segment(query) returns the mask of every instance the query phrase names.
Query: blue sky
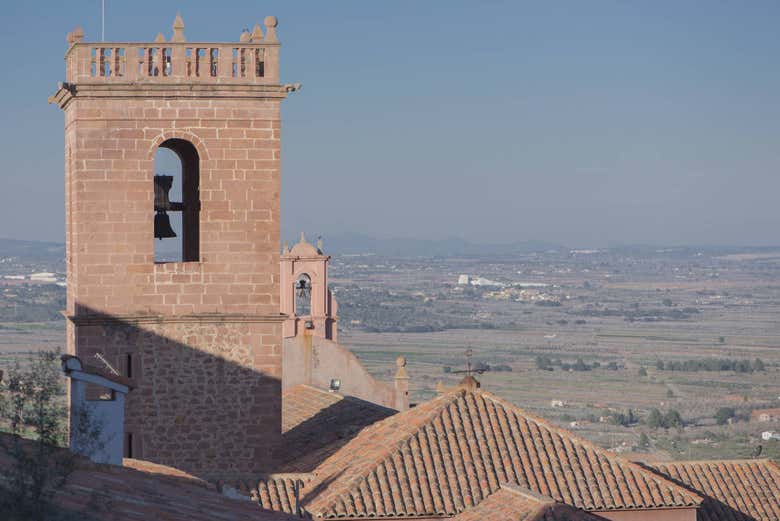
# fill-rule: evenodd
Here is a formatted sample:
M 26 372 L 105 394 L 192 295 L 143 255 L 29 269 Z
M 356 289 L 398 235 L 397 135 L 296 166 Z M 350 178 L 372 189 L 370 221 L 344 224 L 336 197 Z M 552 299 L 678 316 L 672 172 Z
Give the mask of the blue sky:
M 459 237 L 485 242 L 542 239 L 580 247 L 619 243 L 779 245 L 780 211 L 776 202 L 780 191 L 780 2 L 601 1 L 585 2 L 456 1 L 185 1 L 107 1 L 106 40 L 149 41 L 161 30 L 169 37 L 175 12 L 181 11 L 188 39 L 230 41 L 271 13 L 279 18 L 282 80 L 304 83 L 283 105 L 282 227 L 285 237 L 294 237 L 301 228 L 314 235 L 358 232 L 380 237 Z M 0 38 L 6 57 L 0 91 L 3 119 L 0 129 L 0 237 L 62 240 L 64 235 L 63 168 L 63 114 L 45 101 L 64 77 L 65 33 L 82 24 L 88 41 L 100 39 L 100 0 L 6 4 L 0 24 Z

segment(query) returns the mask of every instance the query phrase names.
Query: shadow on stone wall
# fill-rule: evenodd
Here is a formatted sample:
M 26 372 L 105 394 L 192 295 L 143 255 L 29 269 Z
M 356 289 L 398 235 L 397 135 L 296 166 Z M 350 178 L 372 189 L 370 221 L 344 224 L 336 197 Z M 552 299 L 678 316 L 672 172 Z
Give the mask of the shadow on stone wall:
M 323 461 L 359 434 L 362 429 L 397 413 L 397 411 L 352 396 L 345 396 L 282 434 L 282 448 L 279 459 L 281 472 L 311 472 Z
M 127 397 L 125 421 L 125 455 L 173 467 L 207 480 L 232 479 L 253 476 L 273 470 L 275 466 L 274 456 L 281 440 L 281 322 L 273 318 L 229 315 L 202 315 L 186 317 L 163 317 L 147 316 L 117 317 L 79 306 L 79 316 L 74 321 L 77 355 L 95 364 L 94 353 L 101 353 L 119 373 L 132 379 L 136 386 Z

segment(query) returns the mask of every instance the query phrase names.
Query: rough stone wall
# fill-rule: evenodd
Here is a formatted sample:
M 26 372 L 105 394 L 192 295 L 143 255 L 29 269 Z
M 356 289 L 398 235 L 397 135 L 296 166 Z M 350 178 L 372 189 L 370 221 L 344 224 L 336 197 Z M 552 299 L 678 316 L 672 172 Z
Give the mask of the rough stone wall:
M 125 427 L 134 435 L 134 455 L 209 478 L 270 469 L 273 463 L 272 451 L 281 434 L 281 326 L 279 310 L 279 212 L 280 96 L 266 97 L 260 92 L 212 95 L 208 89 L 195 94 L 185 86 L 147 86 L 79 86 L 64 106 L 66 146 L 66 207 L 68 290 L 68 352 L 87 358 L 95 351 L 107 353 L 121 367 L 128 354 L 140 365 L 131 374 L 140 386 L 128 395 Z M 153 182 L 155 153 L 161 142 L 173 138 L 188 140 L 198 151 L 200 163 L 200 257 L 198 262 L 155 264 L 153 240 Z
M 222 479 L 245 477 L 268 469 L 278 442 L 277 432 L 281 425 L 281 346 L 281 323 L 201 321 L 139 323 L 112 321 L 108 323 L 78 325 L 77 344 L 82 357 L 101 351 L 118 370 L 127 373 L 127 363 L 132 363 L 132 374 L 136 387 L 127 397 L 126 433 L 133 434 L 133 457 L 172 466 L 207 479 Z
M 279 100 L 87 99 L 75 98 L 66 107 L 66 155 L 71 158 L 66 169 L 69 283 L 68 288 L 68 313 L 77 315 L 79 306 L 98 312 L 170 314 L 211 313 L 279 314 L 279 303 L 279 104 Z M 154 155 L 160 142 L 172 137 L 191 141 L 200 154 L 200 262 L 154 264 L 153 239 L 153 191 Z

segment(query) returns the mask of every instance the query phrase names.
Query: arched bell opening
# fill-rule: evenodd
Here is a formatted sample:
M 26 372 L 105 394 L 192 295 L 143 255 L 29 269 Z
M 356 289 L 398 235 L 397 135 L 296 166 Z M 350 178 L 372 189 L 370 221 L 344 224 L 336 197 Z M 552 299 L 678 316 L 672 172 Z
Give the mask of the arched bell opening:
M 199 215 L 200 209 L 199 186 L 199 156 L 193 144 L 183 139 L 169 139 L 161 143 L 155 154 L 154 165 L 154 258 L 156 263 L 169 262 L 199 262 Z
M 307 316 L 311 315 L 311 309 L 312 289 L 311 278 L 306 274 L 300 274 L 295 280 L 293 289 L 294 293 L 294 299 L 295 305 L 294 312 L 296 316 Z

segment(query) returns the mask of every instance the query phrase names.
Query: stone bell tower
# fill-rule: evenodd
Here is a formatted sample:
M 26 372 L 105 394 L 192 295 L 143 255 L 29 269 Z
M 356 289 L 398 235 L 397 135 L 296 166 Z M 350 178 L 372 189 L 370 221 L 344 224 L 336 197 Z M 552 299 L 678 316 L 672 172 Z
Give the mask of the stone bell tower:
M 124 455 L 166 464 L 208 479 L 227 479 L 269 469 L 281 429 L 281 346 L 283 317 L 279 311 L 280 103 L 296 86 L 279 84 L 277 21 L 272 16 L 233 43 L 187 42 L 181 17 L 176 16 L 170 41 L 161 34 L 152 42 L 129 43 L 85 42 L 80 28 L 67 35 L 66 79 L 50 99 L 65 112 L 66 253 L 67 273 L 67 350 L 83 360 L 93 360 L 96 353 L 135 384 L 135 391 L 127 398 Z M 165 180 L 155 176 L 154 158 L 158 148 L 168 148 L 182 161 L 182 202 L 170 203 Z M 154 240 L 182 234 L 181 252 L 177 262 L 155 262 Z M 177 231 L 160 232 L 170 212 L 181 212 L 181 225 Z

